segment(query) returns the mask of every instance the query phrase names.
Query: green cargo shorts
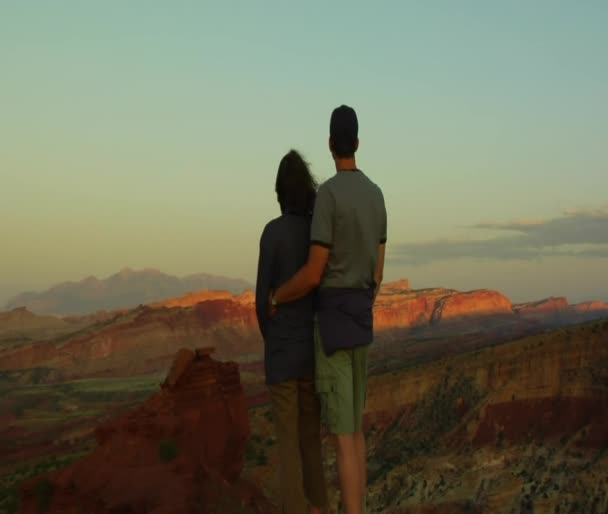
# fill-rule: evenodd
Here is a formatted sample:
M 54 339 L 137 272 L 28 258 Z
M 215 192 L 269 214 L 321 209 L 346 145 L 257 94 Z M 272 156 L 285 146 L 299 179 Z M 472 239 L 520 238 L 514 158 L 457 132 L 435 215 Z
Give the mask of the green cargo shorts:
M 317 322 L 315 324 L 315 345 L 316 387 L 321 401 L 321 420 L 332 434 L 348 434 L 362 431 L 362 421 L 367 395 L 368 345 L 348 350 L 341 350 L 328 357 L 324 352 Z

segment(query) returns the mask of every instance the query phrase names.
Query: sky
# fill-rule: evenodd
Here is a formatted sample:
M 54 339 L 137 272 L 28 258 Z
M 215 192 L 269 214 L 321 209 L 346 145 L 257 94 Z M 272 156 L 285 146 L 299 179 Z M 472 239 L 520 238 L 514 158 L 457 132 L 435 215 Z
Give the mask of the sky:
M 175 275 L 203 272 L 255 279 L 259 236 L 266 222 L 279 214 L 273 183 L 280 158 L 291 148 L 300 150 L 321 182 L 335 173 L 327 145 L 330 110 L 343 103 L 355 107 L 360 123 L 358 166 L 384 190 L 389 216 L 386 279 L 409 278 L 414 288 L 441 286 L 467 290 L 482 288 L 499 289 L 516 302 L 564 294 L 572 301 L 608 298 L 608 30 L 607 1 L 381 1 L 377 2 L 197 1 L 0 1 L 0 307 L 14 294 L 92 275 L 104 278 L 123 268 L 156 268 Z

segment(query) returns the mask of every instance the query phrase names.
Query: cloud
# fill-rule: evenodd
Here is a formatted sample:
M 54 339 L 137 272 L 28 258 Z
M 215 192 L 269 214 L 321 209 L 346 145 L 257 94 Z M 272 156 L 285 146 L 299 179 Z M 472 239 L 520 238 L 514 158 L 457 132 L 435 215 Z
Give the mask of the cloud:
M 509 235 L 497 235 L 488 239 L 452 240 L 447 239 L 396 245 L 391 254 L 391 261 L 412 264 L 426 264 L 433 261 L 463 258 L 505 260 L 531 260 L 546 257 L 564 256 L 573 257 L 608 257 L 608 206 L 592 210 L 569 210 L 559 217 L 547 220 L 523 220 L 506 223 L 479 223 L 472 228 L 488 230 Z

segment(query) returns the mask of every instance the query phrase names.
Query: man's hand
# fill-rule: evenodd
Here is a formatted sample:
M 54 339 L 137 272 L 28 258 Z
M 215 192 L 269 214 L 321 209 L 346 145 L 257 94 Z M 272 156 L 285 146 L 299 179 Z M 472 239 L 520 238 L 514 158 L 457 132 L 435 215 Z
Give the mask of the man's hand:
M 270 290 L 269 299 L 268 298 L 269 313 L 269 317 L 272 318 L 276 315 L 277 309 L 277 308 L 273 303 L 273 297 L 275 293 L 273 290 Z

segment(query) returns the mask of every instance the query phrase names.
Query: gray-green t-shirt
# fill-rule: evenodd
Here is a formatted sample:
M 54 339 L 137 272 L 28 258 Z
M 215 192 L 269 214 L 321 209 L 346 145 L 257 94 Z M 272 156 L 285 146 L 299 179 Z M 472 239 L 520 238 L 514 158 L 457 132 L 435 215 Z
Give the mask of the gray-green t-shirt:
M 311 244 L 317 244 L 330 249 L 329 260 L 320 287 L 361 288 L 375 287 L 374 279 L 378 256 L 379 245 L 386 243 L 387 235 L 387 217 L 382 190 L 358 169 L 353 171 L 341 171 L 320 186 L 316 197 L 311 230 Z

